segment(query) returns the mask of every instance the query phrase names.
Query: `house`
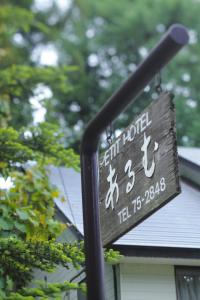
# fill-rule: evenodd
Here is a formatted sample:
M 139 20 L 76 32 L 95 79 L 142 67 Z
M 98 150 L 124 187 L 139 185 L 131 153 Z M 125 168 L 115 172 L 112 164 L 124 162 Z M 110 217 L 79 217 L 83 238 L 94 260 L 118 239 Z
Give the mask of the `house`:
M 200 300 L 200 148 L 189 148 L 179 147 L 179 155 L 182 193 L 135 228 L 127 233 L 114 243 L 112 248 L 120 251 L 123 257 L 117 265 L 106 265 L 106 294 L 107 300 Z M 58 199 L 55 200 L 57 208 L 57 218 L 71 224 L 60 239 L 71 241 L 83 238 L 83 227 L 81 201 L 81 181 L 80 174 L 71 169 L 52 167 L 50 176 L 51 180 L 59 189 L 67 200 L 63 202 Z M 67 272 L 61 268 L 56 274 L 48 275 L 48 280 L 62 280 L 66 279 L 81 282 L 84 278 L 85 274 L 83 273 L 79 276 L 75 270 Z M 85 299 L 83 295 L 73 292 L 70 294 L 66 295 L 66 299 L 75 300 Z M 45 275 L 41 272 L 36 275 L 41 278 Z

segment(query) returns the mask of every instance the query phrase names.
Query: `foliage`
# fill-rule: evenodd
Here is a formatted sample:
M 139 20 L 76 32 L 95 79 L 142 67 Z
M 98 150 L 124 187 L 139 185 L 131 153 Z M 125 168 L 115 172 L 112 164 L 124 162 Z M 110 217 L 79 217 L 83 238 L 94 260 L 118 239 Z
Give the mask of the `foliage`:
M 55 212 L 54 205 L 54 199 L 59 196 L 57 189 L 50 184 L 47 174 L 49 164 L 64 165 L 79 170 L 79 158 L 72 149 L 66 149 L 63 136 L 57 125 L 45 123 L 37 125 L 32 125 L 32 111 L 30 97 L 37 96 L 38 87 L 44 86 L 51 88 L 52 95 L 58 91 L 66 95 L 73 89 L 68 80 L 68 73 L 73 72 L 76 68 L 63 66 L 58 68 L 34 66 L 28 58 L 26 50 L 14 46 L 13 38 L 17 32 L 27 37 L 30 31 L 48 35 L 48 28 L 35 18 L 34 14 L 30 11 L 22 8 L 5 5 L 1 8 L 0 17 L 0 38 L 1 42 L 0 61 L 1 67 L 0 78 L 0 175 L 5 178 L 10 177 L 12 181 L 12 187 L 7 190 L 0 188 L 0 299 L 34 299 L 38 297 L 42 299 L 58 298 L 65 290 L 83 288 L 77 284 L 72 284 L 68 282 L 49 284 L 41 283 L 37 289 L 25 287 L 33 277 L 33 269 L 37 268 L 51 273 L 59 265 L 68 268 L 72 267 L 81 268 L 84 262 L 83 246 L 79 244 L 65 244 L 57 243 L 56 239 L 67 226 L 54 219 Z M 30 124 L 26 127 L 19 128 L 23 124 Z M 16 129 L 8 125 L 14 124 Z
M 34 300 L 35 298 L 43 300 L 50 299 L 62 300 L 63 298 L 62 294 L 74 289 L 78 290 L 78 289 L 82 290 L 82 292 L 86 293 L 86 289 L 85 284 L 80 284 L 67 282 L 59 283 L 44 284 L 44 282 L 41 282 L 37 288 L 23 288 L 20 293 L 11 292 L 10 296 L 3 298 L 6 300 Z
M 2 5 L 0 15 L 0 64 L 1 68 L 0 73 L 0 126 L 13 125 L 16 129 L 33 121 L 33 113 L 34 109 L 29 99 L 34 96 L 42 97 L 41 105 L 49 107 L 53 99 L 55 104 L 58 94 L 64 97 L 72 92 L 73 88 L 69 83 L 68 75 L 77 71 L 76 67 L 63 65 L 59 67 L 41 66 L 36 66 L 30 55 L 34 52 L 35 38 L 39 43 L 40 38 L 47 41 L 51 32 L 48 26 L 39 20 L 33 12 L 17 5 Z M 49 89 L 48 98 L 41 94 L 44 88 Z
M 200 128 L 199 121 L 200 109 L 199 88 L 198 79 L 200 75 L 198 66 L 200 49 L 198 41 L 200 26 L 198 21 L 198 14 L 200 7 L 199 1 L 187 0 L 169 0 L 165 1 L 159 0 L 139 0 L 118 2 L 113 5 L 113 0 L 87 0 L 83 1 L 73 0 L 69 8 L 62 14 L 58 12 L 59 18 L 55 18 L 54 31 L 58 30 L 59 47 L 57 48 L 60 63 L 64 61 L 79 66 L 79 73 L 72 76 L 71 80 L 76 89 L 69 96 L 66 102 L 61 94 L 57 103 L 52 102 L 53 111 L 47 110 L 47 120 L 57 119 L 57 115 L 62 114 L 68 124 L 73 128 L 74 139 L 80 140 L 80 131 L 112 94 L 144 58 L 172 23 L 182 23 L 189 28 L 190 42 L 164 70 L 162 74 L 163 88 L 172 91 L 175 95 L 175 101 L 177 112 L 178 144 L 188 146 L 200 146 L 199 132 Z M 116 128 L 122 128 L 128 125 L 135 115 L 150 103 L 155 97 L 154 81 L 145 90 L 134 104 L 130 106 L 128 110 L 119 117 L 116 124 Z M 55 7 L 51 6 L 46 13 L 39 11 L 45 21 L 55 15 Z M 72 103 L 76 105 L 76 110 L 72 110 Z M 70 117 L 65 113 L 70 111 Z M 54 35 L 53 40 L 57 43 Z
M 64 144 L 64 136 L 63 134 L 57 125 L 46 123 L 41 123 L 37 126 L 30 126 L 27 128 L 23 128 L 20 133 L 20 137 L 25 145 L 34 151 L 35 155 L 37 155 L 37 160 L 43 163 L 49 164 L 51 163 L 55 165 L 66 165 L 69 167 L 73 167 L 79 172 L 79 156 L 75 154 L 75 152 L 71 149 L 65 149 Z
M 51 186 L 47 174 L 48 170 L 47 168 L 50 163 L 72 167 L 79 170 L 79 159 L 72 149 L 66 149 L 60 142 L 62 136 L 57 127 L 51 124 L 42 123 L 37 126 L 30 126 L 27 128 L 22 128 L 19 133 L 12 128 L 0 128 L 0 172 L 4 177 L 11 176 L 13 185 L 9 190 L 0 189 L 0 277 L 1 297 L 4 299 L 31 299 L 37 295 L 44 296 L 43 299 L 56 296 L 71 288 L 82 288 L 78 285 L 71 285 L 70 283 L 54 284 L 48 286 L 44 285 L 36 289 L 25 288 L 25 285 L 32 279 L 34 267 L 51 273 L 58 265 L 68 268 L 73 265 L 76 268 L 80 268 L 84 262 L 83 245 L 79 244 L 74 245 L 57 243 L 55 240 L 67 226 L 54 219 L 55 212 L 54 205 L 54 199 L 59 196 L 58 190 Z
M 59 130 L 58 126 L 56 125 L 45 123 L 41 123 L 37 126 L 30 126 L 25 128 L 21 128 L 19 132 L 14 129 L 10 127 L 4 128 L 0 128 L 0 174 L 6 174 L 6 172 L 21 167 L 19 163 L 24 163 L 28 160 L 37 161 L 41 165 L 46 165 L 50 164 L 59 165 L 63 164 L 69 167 L 73 167 L 77 170 L 79 170 L 79 158 L 72 149 L 66 149 L 62 143 L 63 135 Z
M 190 36 L 190 43 L 165 69 L 162 74 L 163 82 L 163 88 L 174 92 L 177 115 L 178 144 L 188 146 L 200 146 L 199 131 L 199 98 L 198 87 L 199 69 L 196 67 L 198 63 L 200 50 L 198 40 L 199 25 L 198 21 L 199 2 L 191 0 L 168 0 L 163 3 L 163 0 L 142 1 L 136 0 L 132 1 L 128 0 L 113 4 L 113 0 L 88 0 L 82 1 L 72 0 L 67 8 L 60 8 L 56 1 L 44 9 L 39 5 L 35 7 L 32 0 L 26 1 L 22 0 L 4 1 L 1 10 L 2 18 L 0 18 L 0 34 L 2 45 L 0 53 L 0 61 L 2 73 L 0 84 L 3 77 L 18 72 L 18 68 L 27 68 L 25 74 L 31 72 L 32 66 L 40 66 L 38 73 L 42 70 L 39 54 L 38 59 L 33 57 L 35 53 L 52 46 L 58 57 L 57 65 L 78 66 L 78 71 L 69 69 L 63 72 L 64 77 L 51 82 L 43 75 L 36 77 L 32 84 L 29 79 L 21 80 L 30 86 L 30 93 L 26 98 L 14 95 L 20 90 L 20 83 L 15 92 L 15 87 L 9 86 L 8 89 L 12 91 L 11 95 L 1 93 L 1 114 L 9 119 L 11 110 L 12 118 L 9 123 L 18 128 L 31 122 L 33 109 L 28 101 L 24 101 L 30 95 L 35 93 L 35 88 L 44 80 L 46 86 L 50 88 L 52 94 L 48 99 L 44 99 L 41 104 L 47 109 L 46 120 L 50 122 L 58 121 L 60 125 L 64 127 L 68 145 L 74 145 L 79 151 L 79 140 L 85 125 L 94 115 L 110 96 L 131 73 L 164 33 L 172 23 L 183 23 L 188 27 Z M 116 128 L 126 127 L 135 116 L 155 98 L 155 90 L 153 81 L 130 108 L 117 119 Z M 69 87 L 69 83 L 74 87 L 65 92 L 62 87 Z M 20 15 L 28 16 L 20 23 Z M 56 84 L 61 85 L 60 89 L 54 88 Z M 9 66 L 8 72 L 4 69 Z M 15 18 L 12 17 L 15 10 Z
M 26 110 L 27 114 L 25 118 L 30 121 L 32 119 L 32 115 L 31 104 L 25 99 L 29 99 L 32 96 L 38 96 L 37 93 L 38 88 L 42 89 L 41 84 L 46 87 L 51 87 L 51 92 L 54 93 L 59 92 L 65 95 L 69 93 L 72 89 L 68 82 L 68 73 L 77 70 L 73 67 L 68 67 L 64 66 L 59 68 L 47 67 L 35 67 L 19 65 L 13 65 L 10 67 L 8 67 L 0 72 L 0 86 L 2 107 L 0 111 L 0 114 L 2 118 L 1 123 L 2 125 L 6 124 L 6 121 L 10 121 L 10 125 L 16 124 L 18 121 L 18 126 L 24 124 L 24 122 L 19 122 L 19 112 L 17 108 L 20 104 L 24 106 L 22 113 Z M 42 101 L 43 105 L 47 105 L 53 96 L 53 95 Z M 21 111 L 20 114 L 21 117 Z
M 56 266 L 60 264 L 68 269 L 72 265 L 76 268 L 80 268 L 84 262 L 84 257 L 82 248 L 82 245 L 76 244 L 66 244 L 56 243 L 53 241 L 22 241 L 16 238 L 10 237 L 12 238 L 0 238 L 0 250 L 1 258 L 0 256 L 1 272 L 1 285 L 5 286 L 7 293 L 9 286 L 11 291 L 21 289 L 31 280 L 33 276 L 32 272 L 33 268 L 38 268 L 50 272 L 54 271 Z
M 60 193 L 50 186 L 49 187 L 48 178 L 46 172 L 37 166 L 30 169 L 28 168 L 24 173 L 18 172 L 9 173 L 15 185 L 7 191 L 5 190 L 1 191 L 1 199 L 0 208 L 1 212 L 0 225 L 1 230 L 3 230 L 2 235 L 5 236 L 12 236 L 14 234 L 23 238 L 23 239 L 35 241 L 48 240 L 49 237 L 54 238 L 60 234 L 65 227 L 65 226 L 56 221 L 53 220 L 54 214 L 54 198 L 58 196 Z
M 33 278 L 33 272 L 34 268 L 53 273 L 59 265 L 68 269 L 73 267 L 77 269 L 84 267 L 84 243 L 59 243 L 55 240 L 67 226 L 54 219 L 55 212 L 54 199 L 59 197 L 59 191 L 49 183 L 48 173 L 50 164 L 61 166 L 72 167 L 79 172 L 79 156 L 70 148 L 66 148 L 66 137 L 57 125 L 50 123 L 33 124 L 33 116 L 34 108 L 31 102 L 31 98 L 38 98 L 41 105 L 45 106 L 51 113 L 51 102 L 53 102 L 53 109 L 59 97 L 65 99 L 74 93 L 74 88 L 71 83 L 78 73 L 76 67 L 63 65 L 58 67 L 36 65 L 31 58 L 31 54 L 34 50 L 36 40 L 46 42 L 52 37 L 53 32 L 44 23 L 41 17 L 28 9 L 33 4 L 31 0 L 10 1 L 13 5 L 9 5 L 9 1 L 3 1 L 0 13 L 0 63 L 1 67 L 0 74 L 0 176 L 12 179 L 12 186 L 7 190 L 0 187 L 0 298 L 8 300 L 27 299 L 62 299 L 62 295 L 72 289 L 80 289 L 86 293 L 86 285 L 67 282 L 55 283 L 39 282 L 37 287 L 31 288 L 27 286 Z M 111 263 L 115 263 L 120 257 L 119 253 L 110 250 L 105 252 L 105 259 Z M 48 96 L 40 97 L 43 89 L 48 89 Z M 64 119 L 61 113 L 57 119 L 59 124 Z
M 58 264 L 70 269 L 71 265 L 77 269 L 81 268 L 84 264 L 83 243 L 57 243 L 50 241 L 28 241 L 24 242 L 12 237 L 10 238 L 0 238 L 0 253 L 1 275 L 0 283 L 1 287 L 5 286 L 7 294 L 11 289 L 11 293 L 3 299 L 18 299 L 17 297 L 21 296 L 22 297 L 34 296 L 45 297 L 51 296 L 52 297 L 59 296 L 61 293 L 70 289 L 81 289 L 85 292 L 85 284 L 70 283 L 68 282 L 48 284 L 41 281 L 38 288 L 26 288 L 23 286 L 32 279 L 32 268 L 38 268 L 49 272 L 53 272 Z M 117 251 L 109 250 L 105 252 L 105 258 L 107 262 L 113 264 L 118 262 L 121 256 Z M 13 290 L 18 290 L 18 292 L 13 292 Z M 27 299 L 25 298 L 18 298 L 21 299 Z
M 1 25 L 0 29 L 0 33 L 1 37 L 4 37 L 6 41 L 10 35 L 11 37 L 16 31 L 23 30 L 23 31 L 28 33 L 33 26 L 37 28 L 41 31 L 41 30 L 46 33 L 48 33 L 48 27 L 44 25 L 45 24 L 38 21 L 37 21 L 33 13 L 30 11 L 26 9 L 20 8 L 16 6 L 15 5 L 14 9 L 12 5 L 4 5 L 3 9 L 0 12 Z
M 104 252 L 104 257 L 107 262 L 107 263 L 112 264 L 120 263 L 119 262 L 120 260 L 123 256 L 119 253 L 121 252 L 112 249 L 108 249 L 108 250 Z
M 27 147 L 22 144 L 19 139 L 19 135 L 17 131 L 12 128 L 1 128 L 0 131 L 0 161 L 0 168 L 1 172 L 0 173 L 2 174 L 6 172 L 8 167 L 10 168 L 11 167 L 18 162 L 18 163 L 22 163 L 27 161 L 28 159 L 32 159 L 33 154 L 31 150 Z

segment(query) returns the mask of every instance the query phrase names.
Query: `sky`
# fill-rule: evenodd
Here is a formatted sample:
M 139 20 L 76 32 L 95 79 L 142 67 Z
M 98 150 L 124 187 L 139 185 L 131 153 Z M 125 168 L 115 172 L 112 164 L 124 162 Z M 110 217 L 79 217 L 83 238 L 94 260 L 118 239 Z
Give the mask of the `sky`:
M 61 10 L 62 11 L 68 9 L 71 2 L 71 0 L 35 0 L 34 2 L 33 9 L 37 10 L 40 11 L 38 10 L 44 11 L 51 7 L 54 2 Z
M 38 45 L 34 50 L 32 53 L 32 60 L 42 66 L 53 66 L 53 67 L 57 66 L 58 62 L 58 55 L 55 46 L 50 43 L 46 45 Z M 51 91 L 48 87 L 39 85 L 35 90 L 35 94 L 32 98 L 31 96 L 30 102 L 34 110 L 33 119 L 34 117 L 34 123 L 44 122 L 45 118 L 46 110 L 42 105 L 42 100 L 43 100 L 52 96 L 52 92 Z M 51 4 L 56 4 L 58 8 L 59 8 L 61 13 L 65 12 L 69 7 L 71 3 L 71 0 L 35 0 L 32 9 L 35 11 L 44 11 L 51 7 L 53 5 Z

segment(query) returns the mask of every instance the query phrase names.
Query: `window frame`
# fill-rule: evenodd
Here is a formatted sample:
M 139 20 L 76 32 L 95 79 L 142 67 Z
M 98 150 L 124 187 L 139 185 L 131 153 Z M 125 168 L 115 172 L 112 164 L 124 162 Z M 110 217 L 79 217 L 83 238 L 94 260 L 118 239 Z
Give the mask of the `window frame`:
M 178 283 L 177 285 L 178 280 L 178 276 L 181 275 L 192 276 L 199 275 L 200 277 L 200 266 L 180 266 L 176 265 L 175 267 L 174 265 L 175 271 L 175 279 L 176 295 L 176 299 L 179 300 L 178 297 Z
M 87 300 L 87 295 L 84 295 L 81 290 L 78 289 L 77 292 L 77 300 Z M 85 277 L 77 283 L 80 283 L 78 284 L 85 283 L 86 283 L 86 277 Z

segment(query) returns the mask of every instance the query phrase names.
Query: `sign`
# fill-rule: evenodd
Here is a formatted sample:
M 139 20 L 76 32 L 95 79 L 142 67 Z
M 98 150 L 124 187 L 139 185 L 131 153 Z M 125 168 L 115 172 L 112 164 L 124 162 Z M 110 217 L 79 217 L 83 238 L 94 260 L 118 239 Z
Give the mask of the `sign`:
M 122 133 L 105 152 L 100 161 L 100 207 L 101 229 L 103 244 L 105 246 L 116 240 L 128 231 L 137 225 L 180 193 L 180 189 L 178 171 L 178 164 L 176 144 L 175 123 L 175 113 L 171 95 L 167 91 L 160 95 L 159 99 L 155 101 L 137 117 L 131 125 L 126 129 Z

